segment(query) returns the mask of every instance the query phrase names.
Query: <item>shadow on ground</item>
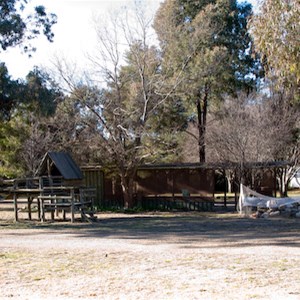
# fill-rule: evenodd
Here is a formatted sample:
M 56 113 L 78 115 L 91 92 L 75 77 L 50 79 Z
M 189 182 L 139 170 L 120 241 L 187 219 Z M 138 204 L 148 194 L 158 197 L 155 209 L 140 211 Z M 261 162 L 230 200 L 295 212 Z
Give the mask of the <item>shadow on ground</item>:
M 235 215 L 219 214 L 215 216 L 211 213 L 209 216 L 197 215 L 182 215 L 178 214 L 173 216 L 169 215 L 148 216 L 148 215 L 111 217 L 101 219 L 101 214 L 96 222 L 91 224 L 81 223 L 72 224 L 68 223 L 45 223 L 47 224 L 31 223 L 23 224 L 23 228 L 36 229 L 22 232 L 22 234 L 34 235 L 38 232 L 39 234 L 58 233 L 70 234 L 74 237 L 79 238 L 98 238 L 121 239 L 142 239 L 151 242 L 163 241 L 181 244 L 185 247 L 192 247 L 196 243 L 197 247 L 201 247 L 201 242 L 209 241 L 214 243 L 210 247 L 217 247 L 221 242 L 223 246 L 231 247 L 233 242 L 237 246 L 243 247 L 247 246 L 276 245 L 295 247 L 300 247 L 300 224 L 299 219 L 284 218 L 268 219 L 258 219 L 240 218 Z M 5 225 L 0 223 L 0 228 L 4 229 Z M 13 233 L 18 236 L 18 231 Z

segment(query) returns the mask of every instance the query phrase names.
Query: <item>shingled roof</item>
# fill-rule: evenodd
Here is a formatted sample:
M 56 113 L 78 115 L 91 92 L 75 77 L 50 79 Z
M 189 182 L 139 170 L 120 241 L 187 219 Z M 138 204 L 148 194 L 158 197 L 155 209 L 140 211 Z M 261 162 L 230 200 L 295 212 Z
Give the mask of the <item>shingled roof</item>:
M 73 159 L 68 153 L 64 152 L 47 152 L 44 157 L 39 168 L 38 173 L 39 176 L 47 175 L 58 176 L 62 176 L 65 180 L 81 179 L 84 177 L 80 169 Z

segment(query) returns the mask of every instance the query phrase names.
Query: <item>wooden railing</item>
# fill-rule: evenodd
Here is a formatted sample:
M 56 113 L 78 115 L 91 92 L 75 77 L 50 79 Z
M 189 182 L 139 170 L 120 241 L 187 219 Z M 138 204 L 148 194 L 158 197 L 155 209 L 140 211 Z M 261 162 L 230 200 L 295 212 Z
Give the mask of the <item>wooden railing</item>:
M 214 198 L 206 196 L 162 196 L 146 196 L 142 197 L 141 204 L 142 208 L 146 209 L 171 210 L 181 210 L 204 211 L 213 211 L 214 205 Z
M 59 213 L 63 212 L 63 219 L 65 219 L 67 213 L 71 214 L 70 220 L 74 222 L 76 213 L 80 213 L 83 220 L 86 219 L 87 212 L 92 218 L 97 189 L 85 187 L 79 187 L 63 186 L 62 177 L 41 177 L 37 178 L 32 178 L 18 179 L 2 182 L 1 193 L 4 194 L 9 195 L 14 207 L 14 218 L 17 222 L 19 218 L 18 214 L 20 211 L 20 204 L 27 206 L 28 220 L 32 220 L 32 208 L 34 204 L 37 206 L 38 220 L 45 221 L 47 212 L 51 212 L 51 220 L 55 220 L 55 217 L 59 217 Z M 5 202 L 5 204 L 9 204 L 9 202 Z

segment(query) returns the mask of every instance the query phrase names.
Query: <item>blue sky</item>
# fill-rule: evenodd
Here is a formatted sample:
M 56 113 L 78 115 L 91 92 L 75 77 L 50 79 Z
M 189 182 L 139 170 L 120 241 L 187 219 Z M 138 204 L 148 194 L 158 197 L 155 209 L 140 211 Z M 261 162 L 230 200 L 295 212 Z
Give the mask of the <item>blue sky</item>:
M 19 48 L 13 48 L 3 53 L 0 53 L 0 60 L 5 62 L 9 71 L 13 78 L 24 78 L 27 74 L 34 66 L 38 66 L 47 68 L 51 68 L 55 56 L 61 57 L 65 57 L 69 60 L 75 62 L 79 67 L 87 64 L 86 54 L 88 49 L 93 49 L 96 43 L 94 27 L 92 20 L 94 15 L 104 14 L 108 11 L 126 5 L 132 1 L 120 0 L 32 0 L 29 4 L 33 6 L 40 5 L 44 5 L 49 12 L 55 13 L 58 17 L 58 23 L 54 26 L 53 30 L 55 34 L 54 42 L 50 43 L 43 37 L 36 39 L 33 44 L 37 47 L 37 52 L 33 54 L 33 58 L 28 58 L 26 54 L 22 54 Z M 154 12 L 157 9 L 161 0 L 144 0 L 149 4 Z M 249 0 L 248 2 L 255 4 L 257 0 Z

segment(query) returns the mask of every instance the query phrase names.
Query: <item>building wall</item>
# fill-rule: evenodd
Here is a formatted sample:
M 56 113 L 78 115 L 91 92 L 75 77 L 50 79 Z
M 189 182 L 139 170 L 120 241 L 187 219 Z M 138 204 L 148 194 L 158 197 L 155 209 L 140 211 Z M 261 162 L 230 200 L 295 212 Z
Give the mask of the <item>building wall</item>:
M 138 170 L 136 178 L 135 193 L 137 203 L 142 197 L 161 196 L 187 196 L 185 195 L 204 197 L 213 197 L 215 192 L 215 169 L 211 168 L 185 167 L 174 168 L 170 167 L 163 167 L 152 166 L 149 168 L 142 168 Z M 119 177 L 105 174 L 101 168 L 82 168 L 84 176 L 84 185 L 91 187 L 95 187 L 97 191 L 97 199 L 96 204 L 102 207 L 122 207 L 124 203 Z M 274 193 L 276 185 L 275 174 L 275 169 L 256 169 L 255 174 L 260 173 L 259 180 L 255 189 L 263 194 L 270 195 Z M 250 187 L 255 184 L 250 181 L 246 184 Z
M 88 187 L 96 188 L 96 201 L 95 205 L 100 206 L 103 201 L 104 197 L 104 174 L 102 170 L 98 168 L 82 168 L 83 176 L 84 174 L 84 179 L 83 181 L 85 186 Z
M 191 195 L 193 194 L 201 196 L 212 196 L 214 192 L 214 171 L 209 169 L 196 169 L 188 168 L 176 169 L 167 168 L 163 169 L 146 169 L 138 170 L 136 182 L 137 182 L 137 194 L 144 196 L 159 195 L 170 195 L 187 193 Z

